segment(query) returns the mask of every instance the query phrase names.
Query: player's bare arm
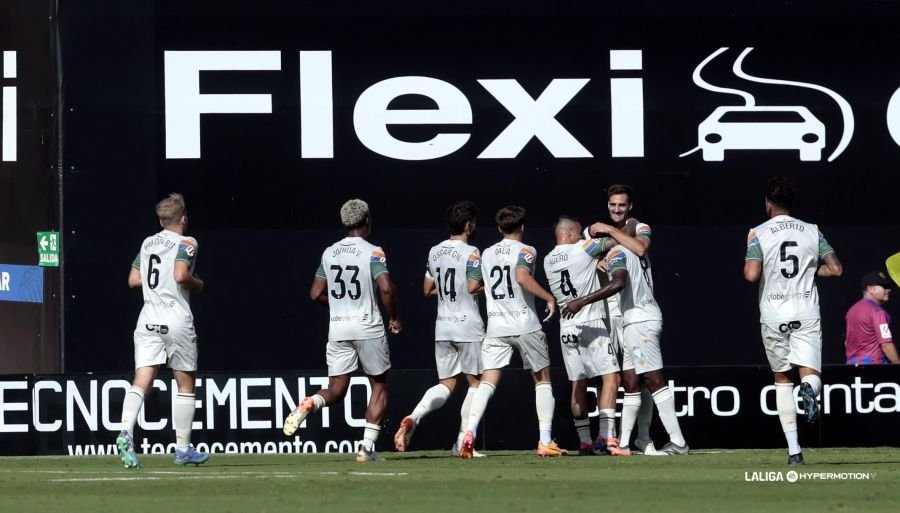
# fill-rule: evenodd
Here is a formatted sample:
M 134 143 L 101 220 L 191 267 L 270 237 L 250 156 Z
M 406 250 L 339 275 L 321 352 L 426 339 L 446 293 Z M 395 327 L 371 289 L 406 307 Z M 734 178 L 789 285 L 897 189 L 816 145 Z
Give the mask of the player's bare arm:
M 621 229 L 604 223 L 594 223 L 589 230 L 592 235 L 606 235 L 612 239 L 607 239 L 603 249 L 607 251 L 617 244 L 621 244 L 639 257 L 644 257 L 649 250 L 651 243 L 651 238 L 642 236 L 640 237 L 636 236 L 636 228 L 639 222 L 636 218 L 629 218 L 625 223 Z
M 188 263 L 178 259 L 175 263 L 174 278 L 178 284 L 194 292 L 201 292 L 204 287 L 204 281 L 193 274 L 190 270 Z
M 751 259 L 749 260 L 745 260 L 744 271 L 744 276 L 745 280 L 752 283 L 758 281 L 761 274 L 762 268 L 762 262 L 759 260 Z
M 434 296 L 438 296 L 438 292 L 433 279 L 426 275 L 423 281 L 423 293 L 426 298 Z
M 310 289 L 310 299 L 321 304 L 326 306 L 328 305 L 327 286 L 327 280 L 318 276 L 317 275 L 314 279 Z
M 399 319 L 397 307 L 395 286 L 388 272 L 384 272 L 377 277 L 375 281 L 379 288 L 381 299 L 383 304 L 387 310 L 389 317 L 389 326 L 391 333 L 398 334 L 402 329 L 402 323 Z
M 567 318 L 572 318 L 584 307 L 592 303 L 608 298 L 624 289 L 628 279 L 628 272 L 624 269 L 619 269 L 614 271 L 608 283 L 603 286 L 599 289 L 587 295 L 567 302 L 561 306 L 561 315 Z
M 817 270 L 817 275 L 821 277 L 838 277 L 842 275 L 843 268 L 841 263 L 834 251 L 825 255 Z
M 138 288 L 142 286 L 142 281 L 141 274 L 139 269 L 135 267 L 131 267 L 130 272 L 128 278 L 128 284 L 130 288 Z
M 467 279 L 467 285 L 468 291 L 471 295 L 475 295 L 484 294 L 484 285 L 483 281 L 475 279 Z
M 540 298 L 545 301 L 547 305 L 545 311 L 548 315 L 542 320 L 545 322 L 552 318 L 556 311 L 556 301 L 554 296 L 540 285 L 534 278 L 528 270 L 519 266 L 516 270 L 516 280 L 521 287 L 535 296 Z
M 895 364 L 900 364 L 900 354 L 899 356 L 895 345 L 893 342 L 890 342 L 881 344 L 881 348 L 886 357 L 890 363 Z

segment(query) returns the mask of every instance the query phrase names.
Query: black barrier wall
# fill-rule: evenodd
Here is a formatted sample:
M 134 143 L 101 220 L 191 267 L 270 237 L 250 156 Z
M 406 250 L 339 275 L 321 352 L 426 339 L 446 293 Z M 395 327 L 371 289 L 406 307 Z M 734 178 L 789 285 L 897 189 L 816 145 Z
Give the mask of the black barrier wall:
M 845 277 L 820 282 L 825 362 L 842 362 L 843 313 L 858 297 L 857 278 L 900 249 L 900 229 L 892 198 L 897 185 L 900 132 L 898 4 L 884 2 L 751 4 L 704 1 L 685 5 L 651 1 L 632 7 L 596 2 L 391 3 L 387 6 L 286 1 L 126 2 L 89 0 L 61 3 L 59 20 L 65 104 L 66 371 L 129 371 L 131 359 L 131 331 L 140 306 L 139 294 L 126 288 L 124 279 L 141 239 L 158 229 L 151 207 L 168 191 L 185 193 L 207 290 L 193 299 L 205 370 L 324 368 L 325 311 L 308 301 L 306 292 L 324 247 L 342 236 L 336 211 L 344 200 L 359 195 L 371 204 L 376 228 L 370 239 L 385 248 L 407 330 L 392 339 L 395 368 L 430 368 L 434 305 L 420 297 L 423 261 L 429 247 L 444 238 L 443 214 L 450 201 L 473 198 L 483 209 L 476 243 L 484 248 L 498 238 L 491 217 L 500 206 L 519 203 L 527 208 L 526 240 L 543 254 L 554 246 L 549 226 L 561 212 L 592 220 L 604 215 L 605 186 L 620 181 L 636 187 L 635 214 L 653 227 L 657 295 L 665 317 L 664 348 L 668 365 L 764 363 L 758 335 L 756 287 L 742 282 L 746 231 L 764 220 L 763 193 L 769 175 L 788 174 L 799 188 L 796 216 L 818 224 L 845 263 Z
M 365 423 L 368 382 L 364 376 L 353 377 L 346 401 L 310 416 L 292 438 L 282 436 L 283 420 L 301 398 L 327 384 L 327 376 L 320 372 L 293 373 L 210 373 L 199 376 L 192 442 L 202 450 L 237 453 L 260 452 L 298 453 L 309 452 L 356 452 Z M 52 454 L 116 454 L 114 439 L 120 428 L 122 400 L 130 384 L 130 375 L 50 375 L 3 378 L 0 382 L 0 398 L 6 409 L 0 417 L 0 455 Z M 667 373 L 682 431 L 692 449 L 725 448 L 780 448 L 785 444 L 775 409 L 774 386 L 767 368 L 755 367 L 667 368 Z M 804 447 L 833 446 L 897 446 L 900 442 L 896 430 L 886 429 L 900 414 L 900 386 L 893 371 L 885 367 L 853 368 L 840 366 L 826 369 L 820 422 L 810 427 L 800 422 L 800 441 Z M 488 408 L 478 435 L 479 450 L 534 449 L 538 433 L 531 376 L 520 368 L 508 371 Z M 173 452 L 174 437 L 170 409 L 177 389 L 170 375 L 160 375 L 146 401 L 135 432 L 136 448 L 140 453 Z M 424 391 L 435 383 L 435 374 L 429 371 L 390 371 L 390 399 L 377 449 L 392 450 L 392 437 L 401 419 L 412 411 Z M 416 431 L 411 450 L 449 449 L 457 437 L 462 394 L 457 394 L 442 408 L 424 418 Z M 564 371 L 553 372 L 556 406 L 552 430 L 562 446 L 572 449 L 579 445 L 568 409 L 568 386 Z M 657 418 L 651 433 L 658 448 L 668 440 Z M 590 413 L 594 435 L 597 431 L 596 410 Z M 803 404 L 795 392 L 798 413 Z

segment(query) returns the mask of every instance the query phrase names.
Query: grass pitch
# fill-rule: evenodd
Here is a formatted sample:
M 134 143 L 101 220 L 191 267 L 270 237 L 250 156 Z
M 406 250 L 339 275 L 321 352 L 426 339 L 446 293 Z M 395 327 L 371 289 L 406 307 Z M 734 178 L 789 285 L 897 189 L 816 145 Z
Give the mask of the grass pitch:
M 382 453 L 388 461 L 358 465 L 349 454 L 268 455 L 213 455 L 205 466 L 180 468 L 173 465 L 171 456 L 142 456 L 140 470 L 125 470 L 117 457 L 46 457 L 0 458 L 0 511 L 13 513 L 98 512 L 136 513 L 147 512 L 358 512 L 425 513 L 450 512 L 580 512 L 593 511 L 708 512 L 784 511 L 785 506 L 797 511 L 896 511 L 900 502 L 900 448 L 805 449 L 806 466 L 786 467 L 784 450 L 699 451 L 683 457 L 568 457 L 541 460 L 531 452 L 490 452 L 487 458 L 463 461 L 441 452 Z M 796 483 L 788 482 L 790 470 L 799 472 Z

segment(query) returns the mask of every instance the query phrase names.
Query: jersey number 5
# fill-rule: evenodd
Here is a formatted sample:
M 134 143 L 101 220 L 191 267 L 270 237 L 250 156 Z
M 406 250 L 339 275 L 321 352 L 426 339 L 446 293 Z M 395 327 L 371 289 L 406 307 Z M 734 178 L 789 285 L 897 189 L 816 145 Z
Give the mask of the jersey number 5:
M 788 248 L 798 246 L 797 242 L 793 241 L 784 241 L 780 247 L 780 260 L 782 263 L 786 263 L 790 262 L 791 269 L 789 271 L 786 266 L 781 268 L 781 273 L 784 277 L 789 279 L 795 277 L 799 271 L 799 258 L 795 255 L 789 255 L 787 252 Z
M 359 299 L 361 295 L 361 285 L 358 280 L 359 266 L 349 265 L 344 268 L 337 265 L 333 265 L 329 268 L 336 272 L 334 276 L 334 282 L 337 290 L 331 290 L 331 295 L 336 299 L 341 299 L 347 294 L 351 300 Z M 349 291 L 345 282 L 342 277 L 344 271 L 353 273 L 349 280 L 350 284 L 355 288 L 355 292 Z

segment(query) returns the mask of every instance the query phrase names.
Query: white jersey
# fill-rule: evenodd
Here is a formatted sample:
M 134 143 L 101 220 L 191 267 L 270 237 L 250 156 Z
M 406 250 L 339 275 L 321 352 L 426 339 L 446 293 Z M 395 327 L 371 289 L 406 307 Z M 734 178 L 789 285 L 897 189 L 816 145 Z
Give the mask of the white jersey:
M 649 257 L 639 257 L 622 245 L 617 245 L 610 250 L 607 256 L 608 271 L 612 276 L 616 270 L 623 269 L 627 270 L 629 278 L 626 283 L 625 288 L 620 292 L 619 303 L 623 316 L 623 322 L 625 326 L 634 323 L 655 320 L 662 321 L 662 313 L 653 295 L 653 281 Z
M 484 325 L 475 297 L 468 292 L 468 279 L 482 280 L 480 256 L 478 249 L 460 240 L 447 240 L 431 248 L 426 267 L 426 275 L 434 281 L 438 294 L 438 307 L 435 328 L 435 341 L 478 342 L 483 339 L 485 331 Z
M 534 248 L 512 239 L 504 239 L 482 252 L 482 270 L 484 277 L 488 323 L 486 337 L 500 337 L 520 335 L 540 330 L 540 321 L 535 311 L 534 296 L 521 288 L 516 279 L 516 269 L 521 267 L 533 274 L 537 252 Z
M 598 259 L 602 252 L 602 241 L 594 238 L 574 244 L 557 245 L 544 259 L 544 270 L 552 292 L 557 300 L 557 304 L 562 304 L 570 300 L 588 295 L 601 287 L 596 267 Z M 560 317 L 560 327 L 583 325 L 589 321 L 606 318 L 606 314 L 603 302 L 595 302 L 583 307 L 572 319 Z
M 332 342 L 371 339 L 385 336 L 383 320 L 377 303 L 374 280 L 381 274 L 387 272 L 386 259 L 382 249 L 371 244 L 361 237 L 347 237 L 325 249 L 316 276 L 327 280 L 327 290 L 330 319 L 328 340 Z
M 815 277 L 820 259 L 833 251 L 816 225 L 804 222 L 786 215 L 779 215 L 750 230 L 748 237 L 746 260 L 758 260 L 762 262 L 759 291 L 760 322 L 764 323 L 816 319 L 820 318 L 818 295 Z
M 193 318 L 189 303 L 191 294 L 188 289 L 179 285 L 174 276 L 175 262 L 179 260 L 187 263 L 189 270 L 193 273 L 196 264 L 197 240 L 166 229 L 145 239 L 137 256 L 131 265 L 141 273 L 144 304 L 137 322 L 138 326 L 149 324 L 172 325 L 192 325 Z

